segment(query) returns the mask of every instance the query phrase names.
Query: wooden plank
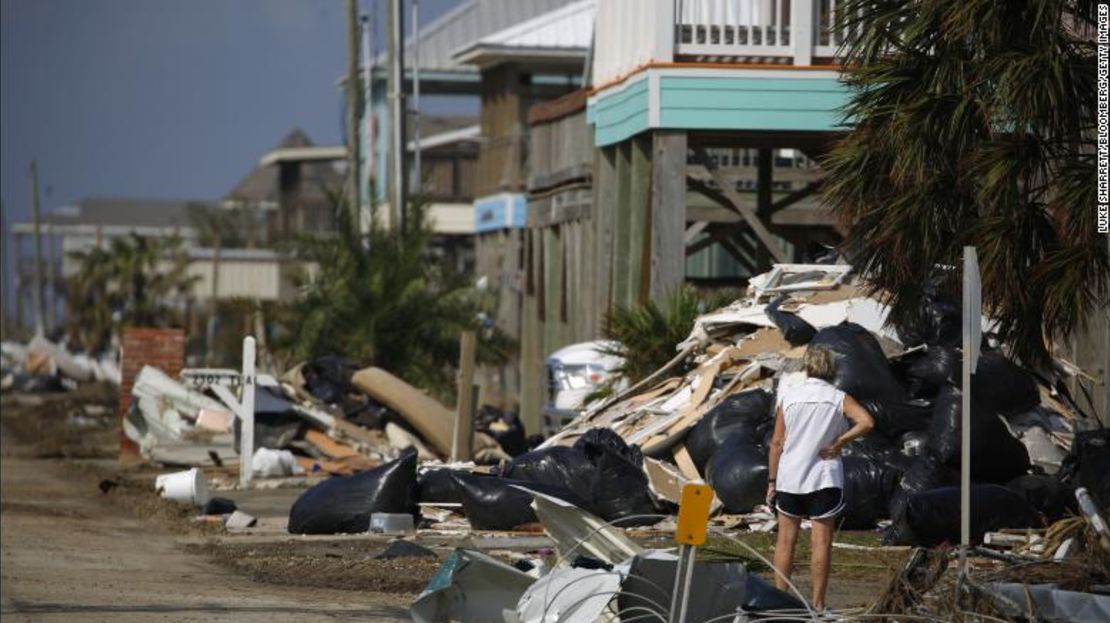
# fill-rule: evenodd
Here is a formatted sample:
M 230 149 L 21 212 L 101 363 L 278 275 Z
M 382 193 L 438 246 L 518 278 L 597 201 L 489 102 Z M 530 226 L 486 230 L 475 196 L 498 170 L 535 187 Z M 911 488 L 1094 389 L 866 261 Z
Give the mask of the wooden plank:
M 599 329 L 611 303 L 612 231 L 617 187 L 616 164 L 616 150 L 612 147 L 595 149 L 595 166 L 593 214 L 594 246 L 595 251 L 594 262 L 593 305 L 598 315 L 597 325 Z
M 339 459 L 352 456 L 359 456 L 358 452 L 348 445 L 337 441 L 321 431 L 310 429 L 305 432 L 304 439 L 328 457 L 332 459 Z
M 651 219 L 650 297 L 654 300 L 661 300 L 682 284 L 685 278 L 685 259 L 686 185 L 687 137 L 684 131 L 659 131 L 652 132 Z
M 476 333 L 472 330 L 464 330 L 460 339 L 460 353 L 456 407 L 451 456 L 453 461 L 469 461 L 472 457 L 473 444 L 471 440 L 473 429 L 473 385 L 476 350 Z
M 765 249 L 779 263 L 785 263 L 789 261 L 785 253 L 781 250 L 773 237 L 764 225 L 757 214 L 745 203 L 741 199 L 729 180 L 723 178 L 716 167 L 705 153 L 704 149 L 696 149 L 695 154 L 712 174 L 713 173 L 718 185 L 733 207 L 745 220 L 756 234 Z
M 528 279 L 532 286 L 522 296 L 519 369 L 520 385 L 519 405 L 521 419 L 526 431 L 539 431 L 541 427 L 541 408 L 545 393 L 546 383 L 543 368 L 543 360 L 540 352 L 540 339 L 543 329 L 540 313 L 538 293 L 542 286 L 538 282 L 542 280 L 539 270 L 542 263 L 540 257 L 540 245 L 536 243 L 542 232 L 537 229 L 523 230 L 524 253 L 528 266 Z
M 650 262 L 651 246 L 650 223 L 651 179 L 652 171 L 650 138 L 635 137 L 629 141 L 631 157 L 629 185 L 628 216 L 628 226 L 627 277 L 625 284 L 624 300 L 630 305 L 644 302 L 648 294 L 651 266 Z
M 626 297 L 629 290 L 627 283 L 629 278 L 631 243 L 629 235 L 630 221 L 631 142 L 625 141 L 616 147 L 617 154 L 616 169 L 617 194 L 614 206 L 614 218 L 612 230 L 613 240 L 613 270 L 611 278 L 612 303 L 616 306 L 628 306 L 631 302 Z
M 709 221 L 698 221 L 686 228 L 683 238 L 684 244 L 689 245 L 694 242 L 698 235 L 704 231 L 709 224 Z

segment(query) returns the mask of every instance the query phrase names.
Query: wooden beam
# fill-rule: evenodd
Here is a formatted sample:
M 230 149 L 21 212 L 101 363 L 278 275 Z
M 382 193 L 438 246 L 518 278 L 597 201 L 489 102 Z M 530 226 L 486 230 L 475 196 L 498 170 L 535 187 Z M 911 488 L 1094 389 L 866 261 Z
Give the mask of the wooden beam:
M 689 246 L 699 234 L 706 229 L 709 224 L 709 221 L 697 221 L 691 225 L 685 230 L 684 237 L 684 243 Z
M 460 355 L 457 394 L 456 417 L 452 445 L 451 460 L 456 461 L 467 461 L 471 459 L 473 447 L 473 385 L 476 355 L 476 333 L 472 330 L 467 330 L 462 333 L 460 341 Z
M 625 285 L 624 300 L 629 304 L 638 304 L 646 301 L 650 282 L 651 230 L 652 175 L 653 171 L 652 159 L 651 137 L 638 136 L 630 139 L 630 153 L 628 217 L 628 229 L 627 278 Z
M 800 189 L 792 192 L 786 196 L 779 199 L 772 204 L 769 213 L 772 214 L 797 202 L 815 193 L 821 186 L 824 180 L 815 180 L 810 182 Z
M 627 306 L 632 302 L 625 298 L 628 291 L 627 283 L 630 269 L 629 255 L 631 251 L 629 232 L 630 226 L 630 214 L 631 144 L 628 140 L 616 146 L 617 197 L 614 205 L 613 236 L 613 271 L 611 277 L 612 301 L 614 305 Z
M 686 220 L 686 192 L 687 136 L 685 131 L 657 130 L 652 133 L 650 228 L 650 274 L 649 293 L 652 300 L 660 301 L 685 281 L 684 231 Z
M 613 219 L 617 193 L 616 158 L 616 149 L 612 147 L 603 147 L 595 150 L 594 198 L 592 212 L 595 256 L 594 269 L 593 301 L 600 319 L 604 317 L 611 304 L 612 236 Z
M 699 148 L 695 150 L 695 155 L 707 168 L 713 175 L 720 189 L 728 199 L 736 211 L 740 213 L 747 222 L 771 256 L 779 263 L 787 263 L 788 259 L 783 251 L 779 248 L 774 239 L 755 212 L 751 207 L 743 203 L 737 192 L 732 186 L 729 180 L 725 180 L 704 150 Z

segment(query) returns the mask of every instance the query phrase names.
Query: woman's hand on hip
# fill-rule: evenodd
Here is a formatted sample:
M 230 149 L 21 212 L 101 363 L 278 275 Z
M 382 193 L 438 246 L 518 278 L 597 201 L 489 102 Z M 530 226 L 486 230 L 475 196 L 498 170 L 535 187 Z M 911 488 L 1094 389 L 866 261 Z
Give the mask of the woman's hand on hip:
M 821 459 L 830 460 L 835 459 L 839 457 L 841 453 L 841 447 L 836 443 L 821 449 L 818 453 Z

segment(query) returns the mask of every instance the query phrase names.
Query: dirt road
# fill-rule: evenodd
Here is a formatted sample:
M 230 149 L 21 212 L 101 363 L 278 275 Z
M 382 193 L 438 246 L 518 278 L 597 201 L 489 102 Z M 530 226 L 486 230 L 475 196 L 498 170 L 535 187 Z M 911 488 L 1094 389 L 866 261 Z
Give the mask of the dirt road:
M 409 621 L 407 601 L 397 595 L 258 584 L 217 566 L 198 555 L 186 553 L 174 536 L 161 532 L 154 523 L 140 519 L 103 496 L 96 487 L 97 478 L 79 462 L 12 456 L 6 433 L 0 436 L 4 449 L 0 483 L 0 576 L 0 615 L 6 621 L 239 621 L 272 623 L 276 620 L 321 621 Z

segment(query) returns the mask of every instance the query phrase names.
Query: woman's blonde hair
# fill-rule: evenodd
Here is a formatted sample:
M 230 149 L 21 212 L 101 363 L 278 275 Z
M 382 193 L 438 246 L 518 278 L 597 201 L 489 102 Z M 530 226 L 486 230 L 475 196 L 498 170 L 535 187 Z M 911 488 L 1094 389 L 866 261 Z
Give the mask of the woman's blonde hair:
M 807 376 L 828 381 L 835 379 L 836 367 L 836 354 L 823 344 L 808 346 L 804 356 L 803 365 Z

